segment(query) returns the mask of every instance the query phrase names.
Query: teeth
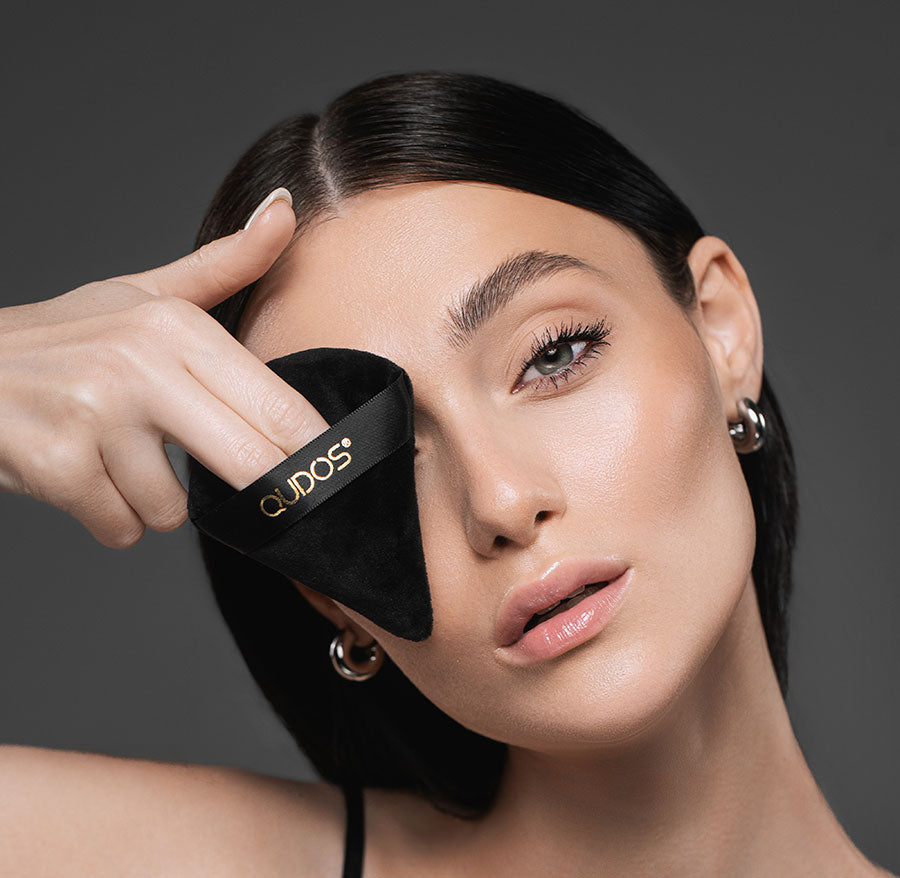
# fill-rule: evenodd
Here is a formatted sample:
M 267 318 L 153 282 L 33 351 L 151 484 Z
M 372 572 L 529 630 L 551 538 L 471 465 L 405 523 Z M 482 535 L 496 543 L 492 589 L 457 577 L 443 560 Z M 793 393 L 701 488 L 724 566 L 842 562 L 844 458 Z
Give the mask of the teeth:
M 554 603 L 538 613 L 537 615 L 542 615 L 550 612 L 564 602 L 583 593 L 585 590 L 586 586 L 582 585 L 570 594 Z
M 596 583 L 593 583 L 580 587 L 564 598 L 542 611 L 533 615 L 525 627 L 525 633 L 562 605 L 562 609 L 567 609 L 571 606 L 579 602 L 584 592 L 589 589 L 591 594 L 608 584 L 608 580 Z

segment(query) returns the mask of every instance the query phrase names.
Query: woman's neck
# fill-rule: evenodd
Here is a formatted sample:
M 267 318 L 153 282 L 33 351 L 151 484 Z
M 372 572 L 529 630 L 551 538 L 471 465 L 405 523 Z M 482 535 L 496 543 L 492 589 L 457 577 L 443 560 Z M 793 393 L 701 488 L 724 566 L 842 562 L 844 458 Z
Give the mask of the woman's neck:
M 495 808 L 475 826 L 460 828 L 459 855 L 493 875 L 605 875 L 728 876 L 816 874 L 842 876 L 882 874 L 852 844 L 822 796 L 796 740 L 768 652 L 752 580 L 748 582 L 727 628 L 713 652 L 683 692 L 647 727 L 605 748 L 548 754 L 512 747 Z

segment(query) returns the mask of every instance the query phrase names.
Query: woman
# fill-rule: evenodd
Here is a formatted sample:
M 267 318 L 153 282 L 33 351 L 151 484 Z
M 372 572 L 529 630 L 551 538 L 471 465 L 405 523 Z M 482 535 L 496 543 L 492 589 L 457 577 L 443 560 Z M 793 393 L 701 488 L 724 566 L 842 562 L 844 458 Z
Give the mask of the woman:
M 285 577 L 201 533 L 199 539 L 218 602 L 257 681 L 324 780 L 296 783 L 227 768 L 170 765 L 19 747 L 3 748 L 3 814 L 14 872 L 65 863 L 66 873 L 358 875 L 884 875 L 846 837 L 809 771 L 785 710 L 787 612 L 796 511 L 793 459 L 787 431 L 764 371 L 761 321 L 748 277 L 727 243 L 704 232 L 686 207 L 651 170 L 595 123 L 551 98 L 486 77 L 431 72 L 383 77 L 342 94 L 323 113 L 284 120 L 256 141 L 223 182 L 202 224 L 195 253 L 167 266 L 82 287 L 54 300 L 0 311 L 4 342 L 0 379 L 19 431 L 0 447 L 3 486 L 72 511 L 106 546 L 132 546 L 147 527 L 170 531 L 185 522 L 185 492 L 165 458 L 163 442 L 176 443 L 232 487 L 241 490 L 324 431 L 329 421 L 263 364 L 296 351 L 325 347 L 371 351 L 405 368 L 415 389 L 415 486 L 434 628 L 425 640 L 406 640 L 300 580 Z M 68 370 L 50 393 L 38 378 L 64 362 Z M 509 613 L 518 600 L 541 615 Z

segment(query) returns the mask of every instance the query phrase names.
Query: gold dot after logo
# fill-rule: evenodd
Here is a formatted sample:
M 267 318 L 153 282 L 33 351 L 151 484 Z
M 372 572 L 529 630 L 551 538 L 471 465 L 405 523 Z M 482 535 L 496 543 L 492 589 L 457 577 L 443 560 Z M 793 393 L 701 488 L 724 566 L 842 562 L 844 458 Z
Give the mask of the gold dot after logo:
M 265 495 L 260 501 L 259 508 L 265 516 L 275 518 L 301 498 L 306 496 L 314 489 L 317 482 L 324 482 L 336 471 L 343 469 L 351 463 L 352 458 L 349 452 L 343 450 L 334 455 L 335 449 L 351 447 L 351 440 L 345 436 L 341 441 L 328 449 L 327 456 L 320 456 L 311 461 L 309 469 L 294 472 L 286 481 L 294 496 L 289 500 L 279 488 L 275 488 L 273 493 Z M 340 465 L 334 466 L 341 458 L 345 458 Z

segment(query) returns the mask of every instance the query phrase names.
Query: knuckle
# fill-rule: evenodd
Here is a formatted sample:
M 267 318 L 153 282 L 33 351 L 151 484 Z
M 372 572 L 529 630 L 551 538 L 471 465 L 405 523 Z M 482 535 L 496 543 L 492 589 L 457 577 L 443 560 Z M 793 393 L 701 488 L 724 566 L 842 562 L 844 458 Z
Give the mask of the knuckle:
M 236 444 L 232 453 L 232 458 L 241 469 L 255 471 L 259 469 L 263 459 L 264 453 L 262 449 L 254 442 L 248 440 L 246 441 L 241 441 Z
M 112 531 L 101 535 L 95 535 L 98 540 L 109 548 L 122 549 L 129 548 L 139 542 L 146 530 L 145 526 L 142 523 L 136 527 L 130 519 L 127 523 Z
M 60 506 L 65 502 L 64 486 L 71 484 L 70 474 L 84 472 L 84 456 L 81 449 L 76 447 L 71 441 L 52 441 L 33 445 L 22 475 L 22 481 L 27 493 L 37 499 Z
M 309 420 L 305 411 L 287 399 L 278 391 L 273 389 L 267 392 L 263 397 L 260 403 L 262 415 L 271 426 L 277 436 L 284 439 L 292 439 L 299 434 L 305 434 L 309 428 Z
M 86 377 L 73 382 L 68 386 L 62 414 L 66 424 L 71 427 L 80 426 L 96 430 L 108 409 L 108 390 L 104 384 Z M 111 367 L 108 372 L 105 385 L 116 384 L 122 379 Z
M 116 498 L 111 499 L 108 485 L 97 487 L 90 501 L 81 503 L 78 510 L 71 513 L 84 522 L 99 541 L 110 548 L 128 548 L 140 540 L 146 529 L 144 524 L 127 504 Z
M 70 379 L 64 387 L 64 415 L 67 420 L 73 419 L 77 422 L 96 423 L 107 413 L 117 408 L 117 399 L 133 382 L 141 361 L 146 358 L 141 339 L 136 335 L 130 335 L 126 332 L 118 332 L 104 338 L 103 343 L 94 345 L 90 353 L 90 360 L 82 371 Z
M 89 453 L 90 446 L 74 438 L 63 441 L 42 443 L 32 448 L 27 465 L 21 477 L 25 493 L 40 501 L 55 506 L 82 522 L 99 542 L 111 548 L 127 548 L 140 540 L 146 527 L 126 505 L 114 514 L 115 500 L 111 501 L 112 483 L 99 455 Z
M 189 314 L 192 304 L 176 296 L 161 296 L 143 301 L 133 309 L 132 317 L 140 327 L 147 327 L 154 335 L 171 336 L 177 333 Z
M 187 512 L 186 497 L 182 496 L 153 512 L 152 516 L 144 522 L 147 526 L 158 532 L 172 532 L 184 524 L 188 517 Z

